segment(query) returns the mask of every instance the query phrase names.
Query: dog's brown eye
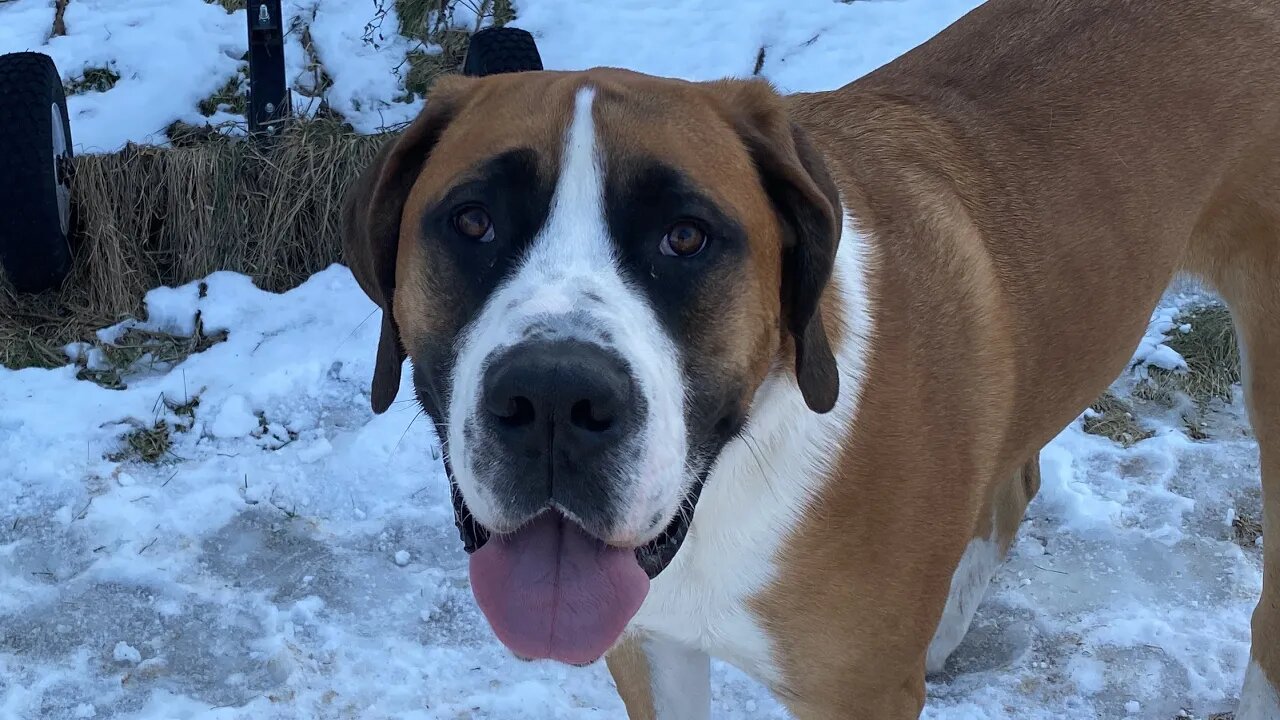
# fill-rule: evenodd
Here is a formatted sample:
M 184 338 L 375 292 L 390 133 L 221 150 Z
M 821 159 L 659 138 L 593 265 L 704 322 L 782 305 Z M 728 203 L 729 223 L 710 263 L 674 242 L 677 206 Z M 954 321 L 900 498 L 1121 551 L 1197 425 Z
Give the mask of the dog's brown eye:
M 691 222 L 681 222 L 671 227 L 662 240 L 660 247 L 661 251 L 667 255 L 681 257 L 691 257 L 698 254 L 707 245 L 707 235 L 701 228 Z
M 487 242 L 493 239 L 493 230 L 491 218 L 485 210 L 477 206 L 472 206 L 461 209 L 453 217 L 454 228 L 464 237 L 481 242 Z

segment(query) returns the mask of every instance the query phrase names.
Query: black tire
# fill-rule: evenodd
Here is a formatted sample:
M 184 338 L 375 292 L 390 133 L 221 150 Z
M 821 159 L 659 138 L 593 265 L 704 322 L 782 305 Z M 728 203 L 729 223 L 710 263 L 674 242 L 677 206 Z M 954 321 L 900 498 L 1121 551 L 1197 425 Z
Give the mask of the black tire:
M 70 180 L 72 152 L 70 126 L 63 86 L 57 68 L 50 57 L 33 51 L 0 55 L 0 265 L 15 290 L 26 293 L 43 291 L 60 285 L 71 268 L 70 226 Z
M 533 36 L 527 31 L 511 27 L 488 27 L 477 32 L 471 37 L 461 74 L 472 76 L 482 76 L 504 73 L 543 70 L 543 64 Z

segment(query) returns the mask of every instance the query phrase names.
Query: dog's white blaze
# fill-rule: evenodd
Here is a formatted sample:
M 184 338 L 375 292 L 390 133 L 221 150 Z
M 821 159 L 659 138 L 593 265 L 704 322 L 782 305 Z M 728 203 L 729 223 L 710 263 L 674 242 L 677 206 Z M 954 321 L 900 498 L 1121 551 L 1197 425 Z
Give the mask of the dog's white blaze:
M 592 114 L 594 90 L 586 86 L 578 91 L 548 218 L 510 278 L 493 293 L 472 325 L 461 336 L 452 381 L 453 392 L 448 427 L 450 458 L 459 487 L 477 521 L 492 528 L 509 525 L 466 444 L 466 430 L 476 422 L 483 375 L 488 359 L 496 352 L 518 343 L 532 324 L 553 325 L 563 337 L 573 337 L 612 349 L 629 363 L 638 388 L 648 405 L 635 468 L 620 468 L 620 477 L 600 479 L 623 484 L 618 496 L 628 503 L 611 542 L 632 542 L 650 539 L 672 519 L 683 491 L 687 444 L 684 421 L 684 392 L 678 352 L 641 292 L 623 279 L 610 238 L 604 207 L 604 166 L 599 152 Z M 661 513 L 666 520 L 655 530 L 651 519 Z
M 1251 661 L 1246 673 L 1239 705 L 1235 715 L 1236 720 L 1280 720 L 1280 691 L 1269 681 L 1256 661 Z
M 998 527 L 993 523 L 992 535 L 989 539 L 975 538 L 969 543 L 954 572 L 950 592 L 941 619 L 927 652 L 926 661 L 926 672 L 931 673 L 940 672 L 944 667 L 946 660 L 962 641 L 1001 561 L 998 541 Z
M 691 647 L 660 637 L 651 637 L 644 638 L 642 646 L 650 667 L 651 689 L 657 720 L 708 720 L 710 716 L 710 656 L 699 649 Z
M 706 485 L 685 542 L 671 565 L 653 581 L 649 596 L 633 622 L 633 626 L 727 660 L 767 684 L 780 680 L 770 639 L 747 603 L 777 578 L 777 552 L 805 516 L 808 507 L 824 485 L 854 417 L 862 387 L 873 327 L 867 287 L 868 242 L 853 229 L 847 213 L 834 272 L 843 300 L 847 329 L 835 351 L 841 382 L 837 405 L 826 415 L 808 409 L 791 374 L 777 367 L 756 394 L 745 435 L 730 442 L 723 450 Z

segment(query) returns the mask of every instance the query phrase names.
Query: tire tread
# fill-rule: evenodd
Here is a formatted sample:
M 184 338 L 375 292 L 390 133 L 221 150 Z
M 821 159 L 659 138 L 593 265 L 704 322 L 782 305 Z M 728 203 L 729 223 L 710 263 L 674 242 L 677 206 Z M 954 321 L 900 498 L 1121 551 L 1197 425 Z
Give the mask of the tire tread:
M 62 231 L 54 192 L 57 182 L 50 155 L 52 141 L 49 114 L 51 105 L 58 104 L 69 136 L 69 122 L 61 80 L 52 58 L 40 53 L 22 52 L 0 55 L 0 155 L 0 264 L 12 285 L 21 292 L 37 292 L 56 285 L 70 268 L 70 249 L 67 236 Z

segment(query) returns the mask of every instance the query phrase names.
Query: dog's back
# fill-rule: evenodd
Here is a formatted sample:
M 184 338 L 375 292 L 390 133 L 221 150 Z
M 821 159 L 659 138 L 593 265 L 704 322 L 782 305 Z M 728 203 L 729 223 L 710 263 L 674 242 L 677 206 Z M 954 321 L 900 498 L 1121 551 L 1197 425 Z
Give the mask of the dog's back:
M 1214 237 L 1239 234 L 1214 228 L 1250 217 L 1274 229 L 1280 218 L 1280 3 L 1243 0 L 1210 3 L 1155 0 L 991 0 L 935 38 L 892 63 L 836 92 L 795 97 L 796 114 L 828 141 L 828 155 L 841 163 L 878 231 L 895 234 L 895 243 L 923 242 L 903 257 L 938 258 L 936 239 L 917 232 L 921 216 L 934 218 L 957 235 L 971 234 L 980 243 L 1002 303 L 991 320 L 1008 324 L 1014 370 L 1024 380 L 1015 391 L 1020 431 L 1047 406 L 1062 405 L 1020 449 L 1042 445 L 1121 370 L 1170 276 L 1181 269 L 1211 276 L 1222 255 Z M 1092 349 L 1104 373 L 1087 363 L 1065 365 L 1058 360 L 1084 348 Z M 1280 234 L 1258 227 L 1257 242 L 1280 245 Z M 1095 298 L 1088 314 L 1080 314 L 1079 296 Z M 1046 389 L 1067 396 L 1046 399 Z
M 971 551 L 992 540 L 1007 548 L 1034 488 L 1036 453 L 1110 384 L 1128 362 L 1160 296 L 1178 270 L 1198 275 L 1222 293 L 1232 308 L 1246 353 L 1246 391 L 1261 452 L 1268 533 L 1280 536 L 1280 3 L 1245 0 L 1174 2 L 1163 0 L 990 0 L 924 45 L 838 91 L 791 96 L 792 116 L 813 134 L 831 165 L 851 214 L 876 250 L 872 258 L 875 341 L 856 425 L 841 460 L 843 476 L 821 498 L 829 527 L 839 518 L 849 527 L 871 526 L 868 506 L 928 533 L 938 545 L 974 507 Z M 1238 715 L 1243 720 L 1280 720 L 1280 542 L 1266 545 L 1264 592 L 1253 622 L 1253 657 Z M 793 645 L 804 693 L 845 709 L 863 708 L 878 691 L 847 688 L 854 667 L 828 659 L 860 634 L 855 623 L 837 632 L 829 625 Z M 805 574 L 858 575 L 850 557 L 877 542 L 865 535 L 846 545 L 814 522 L 803 530 L 785 582 L 801 586 Z M 984 586 L 995 566 L 961 560 L 928 660 L 934 668 L 958 642 L 976 604 L 968 589 Z M 800 617 L 849 598 L 834 590 L 810 601 L 804 594 L 779 590 L 776 606 Z M 901 488 L 911 477 L 931 477 L 930 491 L 912 499 Z M 871 497 L 882 483 L 898 489 Z

